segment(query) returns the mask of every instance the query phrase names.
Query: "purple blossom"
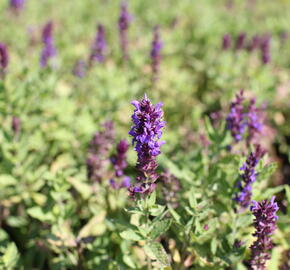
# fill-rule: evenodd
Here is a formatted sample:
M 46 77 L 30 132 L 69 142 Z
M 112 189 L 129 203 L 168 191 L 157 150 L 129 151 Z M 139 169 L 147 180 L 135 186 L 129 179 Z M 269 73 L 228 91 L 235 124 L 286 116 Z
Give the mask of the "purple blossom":
M 257 237 L 256 241 L 250 246 L 251 251 L 250 270 L 266 270 L 266 261 L 271 258 L 270 252 L 273 248 L 273 244 L 270 236 L 273 234 L 277 227 L 276 224 L 278 217 L 276 214 L 279 208 L 275 200 L 274 195 L 271 200 L 272 201 L 264 200 L 261 202 L 253 201 L 250 209 L 252 213 L 255 217 L 254 222 L 254 226 L 256 230 L 253 236 Z
M 260 47 L 261 41 L 261 37 L 259 35 L 255 35 L 255 37 L 254 35 L 248 45 L 247 49 L 250 53 L 251 52 L 256 49 Z
M 2 75 L 6 72 L 9 61 L 9 57 L 7 48 L 5 44 L 1 43 L 0 44 L 0 76 L 2 73 Z
M 10 6 L 13 10 L 17 11 L 21 10 L 24 6 L 25 2 L 25 0 L 10 0 Z
M 40 64 L 42 68 L 47 67 L 48 63 L 49 60 L 55 56 L 56 56 L 56 49 L 54 45 L 53 34 L 52 36 L 53 28 L 53 24 L 50 20 L 44 27 L 42 31 L 42 41 L 44 45 L 41 53 Z
M 227 123 L 227 127 L 230 131 L 232 136 L 236 142 L 242 140 L 242 137 L 244 133 L 246 124 L 245 121 L 244 109 L 243 104 L 244 98 L 243 94 L 243 90 L 242 90 L 237 94 L 236 95 L 236 101 L 231 102 L 231 109 L 229 114 L 226 119 Z
M 77 77 L 81 78 L 85 77 L 86 73 L 86 65 L 85 61 L 81 60 L 78 60 L 75 64 L 74 68 L 73 69 L 73 74 Z
M 124 188 L 128 189 L 130 187 L 131 183 L 131 178 L 129 176 L 126 176 L 122 177 L 120 182 L 116 182 L 114 179 L 110 179 L 109 181 L 110 185 L 113 189 L 117 189 Z
M 117 154 L 116 154 L 111 157 L 111 161 L 114 167 L 116 177 L 119 177 L 124 175 L 124 170 L 127 166 L 127 160 L 126 162 L 127 157 L 127 153 L 129 146 L 129 145 L 126 140 L 121 140 L 117 146 Z
M 255 147 L 255 151 L 250 153 L 246 161 L 240 169 L 244 173 L 241 175 L 241 179 L 238 183 L 239 194 L 235 195 L 234 199 L 241 207 L 242 208 L 246 208 L 250 205 L 252 193 L 252 184 L 256 181 L 257 173 L 255 169 L 258 163 L 265 154 L 265 150 L 262 149 L 260 145 L 256 145 Z
M 264 36 L 261 40 L 260 48 L 261 50 L 261 56 L 263 64 L 267 64 L 271 61 L 270 46 L 271 39 L 270 35 L 264 35 Z
M 123 56 L 123 59 L 126 60 L 128 59 L 128 39 L 127 34 L 128 36 L 128 30 L 130 22 L 132 18 L 133 17 L 129 14 L 127 4 L 126 2 L 122 2 L 121 7 L 118 23 L 120 40 L 120 44 Z
M 109 152 L 114 140 L 114 128 L 112 122 L 108 121 L 103 124 L 103 130 L 96 133 L 92 139 L 89 144 L 88 157 L 86 162 L 87 166 L 88 177 L 91 181 L 95 182 L 99 182 L 103 179 L 104 175 L 104 169 L 106 165 L 109 161 Z
M 223 37 L 222 44 L 222 48 L 223 50 L 227 50 L 231 47 L 232 39 L 231 41 L 231 36 L 229 34 L 225 34 Z
M 96 36 L 91 48 L 91 53 L 89 59 L 89 63 L 90 67 L 94 62 L 104 62 L 105 60 L 105 51 L 107 46 L 105 38 L 105 29 L 103 25 L 101 24 L 100 23 L 97 27 L 97 31 Z
M 151 59 L 152 78 L 154 80 L 156 80 L 158 76 L 161 58 L 161 50 L 163 46 L 163 42 L 161 41 L 159 28 L 157 25 L 154 29 L 153 40 L 152 42 L 150 55 Z
M 11 126 L 13 131 L 16 136 L 20 133 L 21 125 L 21 121 L 18 117 L 14 116 L 13 115 Z
M 261 133 L 263 128 L 263 122 L 264 118 L 263 114 L 262 109 L 256 107 L 256 102 L 255 98 L 254 98 L 250 100 L 249 108 L 248 106 L 247 121 L 248 132 L 247 141 L 248 145 L 255 139 L 257 135 Z
M 134 187 L 130 187 L 131 194 L 133 195 L 137 192 L 144 193 L 151 193 L 155 188 L 156 184 L 154 183 L 158 177 L 156 170 L 158 166 L 156 159 L 161 152 L 159 147 L 165 142 L 160 141 L 162 134 L 162 129 L 165 125 L 165 122 L 161 120 L 163 119 L 162 102 L 154 106 L 145 94 L 145 97 L 140 101 L 133 101 L 132 103 L 136 108 L 132 116 L 133 125 L 129 133 L 133 138 L 132 142 L 137 152 L 138 159 L 136 168 L 140 171 L 140 175 L 137 179 L 139 180 L 139 185 Z
M 246 33 L 242 32 L 244 33 L 240 33 L 237 38 L 235 48 L 236 50 L 240 50 L 245 48 L 246 38 Z

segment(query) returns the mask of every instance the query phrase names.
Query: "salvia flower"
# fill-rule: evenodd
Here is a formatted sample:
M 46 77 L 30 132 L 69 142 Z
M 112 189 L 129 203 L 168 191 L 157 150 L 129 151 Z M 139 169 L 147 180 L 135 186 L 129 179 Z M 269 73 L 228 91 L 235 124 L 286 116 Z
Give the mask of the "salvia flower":
M 44 27 L 42 31 L 42 36 L 43 48 L 41 53 L 40 62 L 41 67 L 43 68 L 48 66 L 48 61 L 55 56 L 56 56 L 56 49 L 54 43 L 53 34 L 52 36 L 53 28 L 53 24 L 50 20 Z
M 104 170 L 105 166 L 109 163 L 109 152 L 114 141 L 114 128 L 112 122 L 108 121 L 103 124 L 103 130 L 97 132 L 89 143 L 88 156 L 86 163 L 87 165 L 88 178 L 94 182 L 99 182 L 103 179 L 104 175 Z
M 77 77 L 81 78 L 85 77 L 86 73 L 86 65 L 85 61 L 81 60 L 78 60 L 75 64 L 75 65 L 73 69 L 73 75 Z
M 241 141 L 245 130 L 246 122 L 245 124 L 245 119 L 243 101 L 244 101 L 243 90 L 242 90 L 237 94 L 236 95 L 236 100 L 232 102 L 230 108 L 230 112 L 226 119 L 227 123 L 227 127 L 230 131 L 232 136 L 236 142 Z
M 232 42 L 231 37 L 229 34 L 225 34 L 223 37 L 222 42 L 222 48 L 223 50 L 227 50 L 230 49 L 231 45 Z
M 132 116 L 133 125 L 129 133 L 133 138 L 132 142 L 138 155 L 137 165 L 140 175 L 137 179 L 139 180 L 139 186 L 131 187 L 130 191 L 133 196 L 136 193 L 150 193 L 154 190 L 156 186 L 155 182 L 158 177 L 156 170 L 158 166 L 156 159 L 161 152 L 159 147 L 165 142 L 160 141 L 162 134 L 162 129 L 165 125 L 165 122 L 161 119 L 163 118 L 162 103 L 158 103 L 157 105 L 153 105 L 146 95 L 141 101 L 133 101 L 132 104 L 136 107 Z
M 97 31 L 96 36 L 91 48 L 91 53 L 89 59 L 89 64 L 91 65 L 95 62 L 104 62 L 105 60 L 105 51 L 107 46 L 105 36 L 105 29 L 103 25 L 101 24 L 100 23 L 97 27 Z
M 132 19 L 132 16 L 129 14 L 127 4 L 126 2 L 122 2 L 121 7 L 118 23 L 120 40 L 120 44 L 123 56 L 123 59 L 126 60 L 128 59 L 128 31 L 131 19 Z
M 153 40 L 152 42 L 150 55 L 151 59 L 152 78 L 152 80 L 156 80 L 158 76 L 161 58 L 161 50 L 163 46 L 163 42 L 161 41 L 159 28 L 157 25 L 154 29 Z
M 22 9 L 23 9 L 25 2 L 25 0 L 10 0 L 10 8 L 11 8 L 15 11 L 17 12 L 21 10 Z
M 240 50 L 245 48 L 246 40 L 246 33 L 242 32 L 244 33 L 240 33 L 237 38 L 236 42 L 235 47 L 236 50 Z
M 241 207 L 243 209 L 247 208 L 250 204 L 251 203 L 252 191 L 252 185 L 256 180 L 257 176 L 256 167 L 261 159 L 265 154 L 265 150 L 262 149 L 260 145 L 256 145 L 255 147 L 255 151 L 250 153 L 242 167 L 239 169 L 243 172 L 241 176 L 241 180 L 238 182 L 238 186 L 239 192 L 234 198 L 234 199 Z
M 254 98 L 250 100 L 250 103 L 248 108 L 247 117 L 247 124 L 248 130 L 247 143 L 250 144 L 256 137 L 256 136 L 262 132 L 264 119 L 263 113 L 262 109 L 257 107 L 255 98 Z
M 162 186 L 162 192 L 164 200 L 167 203 L 165 204 L 170 204 L 173 208 L 177 208 L 179 204 L 177 194 L 179 190 L 180 192 L 181 186 L 180 182 L 177 177 L 169 172 L 169 170 L 166 170 L 161 174 L 159 179 Z
M 255 217 L 254 222 L 254 226 L 256 230 L 253 236 L 257 237 L 256 241 L 250 246 L 251 251 L 250 270 L 266 270 L 266 261 L 271 258 L 270 253 L 273 247 L 273 242 L 272 244 L 271 236 L 277 228 L 276 224 L 278 217 L 276 214 L 279 208 L 275 200 L 274 195 L 270 201 L 264 200 L 261 202 L 253 201 L 250 209 L 252 213 Z
M 115 171 L 115 175 L 118 177 L 122 176 L 124 174 L 124 170 L 127 166 L 127 160 L 126 162 L 127 157 L 127 153 L 129 146 L 129 145 L 126 140 L 122 140 L 118 143 L 117 148 L 117 153 L 111 157 L 111 161 L 114 167 Z
M 271 61 L 270 46 L 271 39 L 270 35 L 264 35 L 264 36 L 261 41 L 260 47 L 261 51 L 261 56 L 263 64 L 267 64 Z
M 0 43 L 0 75 L 4 75 L 4 74 L 6 71 L 8 66 L 9 60 L 8 51 L 6 45 L 2 43 Z
M 254 35 L 256 36 L 253 36 L 248 45 L 247 49 L 250 53 L 251 52 L 260 47 L 261 39 L 262 38 L 258 35 Z
M 21 121 L 18 117 L 14 116 L 13 115 L 11 126 L 13 131 L 16 136 L 20 133 L 21 125 Z

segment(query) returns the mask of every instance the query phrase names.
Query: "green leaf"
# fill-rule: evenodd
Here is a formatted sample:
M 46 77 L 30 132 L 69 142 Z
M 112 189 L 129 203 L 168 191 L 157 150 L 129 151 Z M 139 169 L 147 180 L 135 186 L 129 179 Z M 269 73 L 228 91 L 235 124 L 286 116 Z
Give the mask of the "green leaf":
M 27 210 L 28 215 L 30 215 L 32 217 L 41 221 L 52 221 L 53 219 L 53 215 L 50 213 L 44 213 L 43 209 L 41 207 L 37 206 L 30 208 Z
M 15 269 L 16 266 L 19 258 L 19 256 L 16 245 L 14 243 L 10 243 L 6 249 L 2 259 L 3 259 L 3 262 L 6 267 L 6 269 Z
M 166 232 L 169 228 L 171 224 L 172 220 L 168 218 L 169 219 L 166 219 L 154 222 L 152 225 L 153 228 L 152 229 L 149 234 L 150 238 L 153 239 L 157 238 L 158 237 L 162 234 Z
M 138 241 L 143 239 L 139 234 L 134 231 L 129 229 L 129 230 L 124 231 L 120 233 L 120 236 L 124 239 L 134 241 Z
M 78 238 L 86 238 L 86 237 L 102 235 L 105 232 L 106 228 L 105 224 L 104 223 L 105 215 L 106 215 L 105 211 L 101 211 L 97 216 L 95 216 L 89 220 L 89 222 L 81 229 L 79 233 Z
M 152 260 L 154 260 L 158 262 L 158 263 L 161 267 L 165 267 L 170 266 L 169 259 L 167 254 L 162 245 L 158 242 L 149 242 L 144 246 L 144 250 L 147 256 Z
M 169 205 L 168 204 L 168 208 L 171 214 L 174 219 L 179 225 L 183 225 L 181 218 L 181 216 Z
M 163 212 L 165 208 L 165 206 L 159 205 L 154 205 L 150 208 L 149 212 L 151 216 L 160 216 Z
M 279 270 L 280 259 L 281 259 L 283 253 L 282 253 L 280 248 L 278 247 L 279 248 L 274 248 L 272 251 L 271 260 L 269 261 L 268 270 Z
M 147 206 L 149 209 L 155 205 L 156 199 L 156 191 L 153 191 L 151 195 L 147 198 Z
M 17 180 L 10 175 L 2 174 L 4 175 L 0 175 L 0 186 L 3 187 L 12 185 L 16 185 L 17 184 Z
M 212 254 L 216 255 L 214 254 L 216 254 L 217 246 L 218 242 L 217 244 L 217 239 L 215 238 L 213 238 L 210 244 Z

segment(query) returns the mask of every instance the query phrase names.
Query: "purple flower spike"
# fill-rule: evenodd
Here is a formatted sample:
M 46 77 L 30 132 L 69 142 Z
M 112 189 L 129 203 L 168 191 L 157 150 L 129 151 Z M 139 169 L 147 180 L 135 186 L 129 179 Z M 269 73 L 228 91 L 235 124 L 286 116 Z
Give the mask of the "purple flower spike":
M 73 74 L 77 77 L 81 78 L 85 77 L 86 73 L 86 65 L 85 61 L 81 60 L 78 60 L 75 64 L 74 68 L 73 69 Z
M 12 122 L 11 126 L 13 131 L 16 136 L 20 133 L 21 126 L 21 122 L 19 118 L 14 116 L 13 115 Z
M 246 38 L 246 33 L 241 33 L 237 38 L 235 48 L 236 50 L 240 50 L 245 48 Z
M 260 46 L 261 51 L 261 55 L 263 64 L 267 64 L 271 61 L 270 46 L 271 39 L 270 35 L 266 35 L 262 38 Z
M 99 24 L 97 28 L 97 33 L 94 41 L 91 48 L 91 52 L 89 60 L 89 65 L 91 66 L 94 62 L 98 62 L 100 63 L 105 61 L 105 51 L 107 46 L 105 38 L 105 29 L 103 25 L 101 24 Z
M 247 48 L 248 51 L 251 52 L 256 49 L 260 47 L 261 39 L 259 35 L 254 35 L 256 36 L 253 36 Z
M 272 201 L 264 200 L 262 202 L 252 201 L 251 212 L 255 217 L 254 222 L 254 226 L 256 230 L 253 236 L 257 237 L 256 241 L 250 246 L 251 251 L 250 270 L 266 270 L 266 261 L 271 258 L 270 252 L 273 248 L 273 244 L 270 236 L 273 234 L 277 227 L 276 224 L 278 217 L 276 214 L 279 208 L 275 200 L 274 195 L 271 200 Z
M 25 0 L 10 0 L 10 6 L 13 10 L 17 12 L 21 10 L 22 9 L 23 9 L 25 2 Z
M 140 182 L 138 187 L 130 187 L 129 191 L 130 191 L 132 195 L 137 192 L 149 194 L 155 189 L 156 184 L 154 183 L 158 177 L 156 170 L 158 166 L 156 159 L 161 152 L 159 147 L 165 142 L 160 141 L 162 134 L 162 130 L 165 126 L 165 122 L 161 119 L 163 118 L 162 103 L 159 103 L 154 106 L 145 94 L 145 97 L 140 101 L 133 101 L 132 103 L 135 107 L 134 113 L 132 116 L 133 125 L 129 133 L 133 138 L 132 142 L 138 155 L 137 168 L 140 172 L 140 176 L 137 178 Z
M 248 130 L 247 143 L 248 145 L 255 139 L 257 135 L 261 133 L 263 128 L 263 118 L 264 118 L 263 114 L 262 109 L 256 107 L 256 101 L 254 98 L 250 100 L 250 102 L 247 115 L 247 122 Z
M 0 43 L 0 75 L 4 75 L 5 71 L 6 72 L 9 61 L 8 51 L 6 45 L 2 43 Z
M 222 48 L 223 50 L 227 50 L 230 49 L 231 45 L 232 42 L 231 37 L 229 34 L 225 34 L 223 37 L 222 44 Z
M 231 102 L 231 109 L 229 114 L 226 119 L 227 123 L 227 127 L 230 131 L 232 136 L 236 142 L 241 141 L 242 139 L 243 134 L 245 130 L 246 123 L 245 122 L 245 116 L 243 110 L 244 112 L 243 101 L 244 101 L 243 90 L 241 90 L 236 96 L 236 101 Z
M 266 152 L 262 149 L 260 145 L 256 145 L 255 150 L 254 152 L 251 152 L 246 161 L 240 169 L 243 173 L 241 176 L 242 180 L 238 182 L 238 186 L 240 193 L 236 195 L 234 199 L 243 209 L 248 208 L 251 202 L 252 190 L 252 185 L 256 180 L 257 174 L 255 170 L 255 168 L 260 160 L 264 156 Z
M 120 40 L 120 44 L 123 56 L 123 59 L 126 60 L 128 59 L 128 39 L 127 34 L 128 36 L 128 30 L 130 22 L 132 18 L 133 17 L 129 14 L 127 4 L 126 2 L 122 2 L 121 7 L 120 14 L 118 22 L 119 32 Z
M 129 145 L 126 140 L 121 140 L 117 146 L 117 154 L 116 154 L 111 157 L 111 161 L 114 167 L 115 171 L 115 175 L 118 177 L 122 176 L 124 174 L 124 170 L 127 166 L 127 160 L 126 162 L 128 147 L 129 149 Z
M 157 79 L 158 77 L 159 70 L 161 58 L 161 50 L 163 46 L 163 42 L 161 40 L 160 35 L 159 28 L 157 25 L 154 29 L 154 34 L 151 49 L 150 55 L 151 59 L 152 78 L 153 81 Z
M 40 64 L 42 68 L 44 68 L 48 66 L 48 61 L 55 56 L 56 56 L 56 49 L 54 45 L 53 34 L 52 36 L 53 28 L 53 24 L 52 22 L 48 22 L 44 27 L 42 33 L 42 39 L 44 46 L 41 53 Z

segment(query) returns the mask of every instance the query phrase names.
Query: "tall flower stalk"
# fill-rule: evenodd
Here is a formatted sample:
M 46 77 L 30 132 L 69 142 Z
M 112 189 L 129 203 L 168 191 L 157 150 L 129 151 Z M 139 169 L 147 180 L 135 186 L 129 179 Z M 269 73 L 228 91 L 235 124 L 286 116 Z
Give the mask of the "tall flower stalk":
M 253 201 L 253 205 L 251 207 L 251 212 L 255 217 L 254 222 L 254 226 L 256 230 L 253 236 L 257 237 L 256 241 L 250 246 L 251 251 L 250 270 L 266 270 L 266 263 L 271 257 L 270 252 L 273 247 L 273 243 L 271 239 L 271 236 L 277 228 L 276 224 L 278 217 L 276 214 L 279 208 L 275 200 L 274 195 L 270 201 L 264 200 L 261 202 Z
M 50 20 L 44 27 L 42 32 L 42 36 L 43 48 L 41 53 L 40 62 L 40 66 L 43 68 L 47 67 L 48 65 L 49 60 L 56 56 L 56 49 L 54 44 L 53 33 L 53 24 Z
M 89 64 L 91 67 L 94 62 L 98 62 L 100 63 L 105 61 L 105 53 L 107 45 L 106 43 L 105 34 L 105 29 L 103 25 L 101 24 L 100 23 L 97 27 L 97 31 L 96 36 L 91 48 L 91 53 L 89 59 Z
M 252 192 L 252 185 L 256 180 L 257 176 L 256 167 L 261 159 L 265 154 L 265 150 L 262 149 L 260 145 L 256 145 L 255 149 L 256 150 L 250 153 L 250 154 L 243 165 L 240 169 L 243 173 L 241 176 L 241 180 L 239 180 L 238 185 L 239 193 L 235 194 L 234 200 L 239 204 L 242 209 L 248 208 L 251 202 Z
M 24 8 L 25 0 L 10 0 L 10 7 L 13 11 L 18 12 L 22 9 Z
M 153 105 L 146 95 L 141 101 L 133 101 L 132 104 L 136 107 L 132 116 L 133 125 L 129 133 L 133 138 L 132 142 L 137 152 L 138 159 L 136 166 L 140 173 L 137 178 L 138 182 L 137 186 L 132 186 L 129 190 L 133 197 L 136 193 L 146 194 L 150 193 L 154 190 L 156 186 L 155 182 L 158 177 L 156 170 L 158 166 L 156 158 L 161 153 L 160 146 L 165 143 L 160 140 L 162 135 L 162 130 L 165 126 L 163 119 L 162 103 L 160 103 Z
M 128 31 L 131 19 L 132 19 L 132 17 L 129 13 L 128 11 L 127 2 L 126 3 L 125 1 L 121 3 L 121 8 L 118 22 L 120 41 L 120 45 L 123 57 L 123 60 L 127 60 L 128 58 Z
M 161 50 L 163 46 L 163 42 L 161 41 L 160 34 L 160 30 L 158 26 L 157 25 L 154 29 L 153 38 L 150 55 L 151 59 L 152 78 L 152 81 L 154 81 L 158 78 L 160 65 L 161 59 Z
M 9 58 L 7 46 L 3 43 L 0 43 L 0 78 L 3 77 L 4 77 L 5 73 L 6 73 L 9 61 Z

